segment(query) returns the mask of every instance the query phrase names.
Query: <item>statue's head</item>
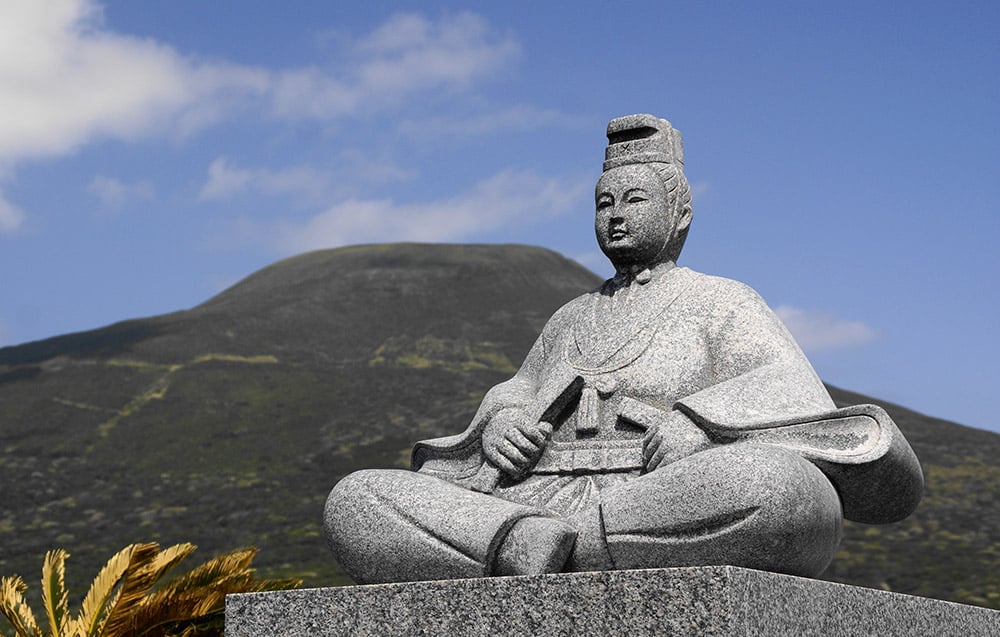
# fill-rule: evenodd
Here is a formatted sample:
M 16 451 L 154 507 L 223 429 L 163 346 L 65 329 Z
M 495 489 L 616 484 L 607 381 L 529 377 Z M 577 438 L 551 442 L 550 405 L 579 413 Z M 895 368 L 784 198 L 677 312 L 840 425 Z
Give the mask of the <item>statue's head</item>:
M 649 267 L 667 261 L 676 261 L 684 244 L 692 216 L 690 187 L 683 173 L 683 152 L 681 136 L 668 121 L 651 115 L 641 114 L 617 118 L 610 122 L 607 131 L 608 143 L 603 173 L 598 181 L 595 192 L 595 230 L 600 248 L 618 269 L 639 265 Z

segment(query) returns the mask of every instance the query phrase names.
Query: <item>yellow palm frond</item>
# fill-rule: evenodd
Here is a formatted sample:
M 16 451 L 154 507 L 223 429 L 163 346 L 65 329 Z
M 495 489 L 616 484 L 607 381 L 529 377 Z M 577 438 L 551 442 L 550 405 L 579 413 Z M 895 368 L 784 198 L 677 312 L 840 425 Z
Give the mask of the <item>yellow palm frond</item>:
M 0 611 L 7 619 L 15 629 L 17 637 L 40 637 L 41 633 L 33 613 L 24 598 L 23 592 L 28 588 L 21 577 L 17 576 L 0 578 Z
M 238 575 L 247 571 L 258 549 L 253 547 L 246 547 L 216 556 L 200 566 L 193 569 L 185 575 L 168 582 L 163 590 L 180 593 L 186 590 L 203 588 L 227 577 Z
M 135 604 L 148 592 L 155 580 L 150 578 L 151 568 L 159 555 L 159 545 L 155 543 L 133 544 L 129 562 L 121 579 L 121 586 L 114 598 L 107 606 L 104 620 L 99 633 L 101 637 L 115 633 L 110 630 L 112 625 L 121 624 L 124 618 L 130 615 Z
M 102 637 L 134 634 L 136 624 L 134 618 L 136 610 L 165 572 L 194 552 L 197 548 L 191 543 L 181 543 L 158 552 L 156 544 L 148 545 L 154 550 L 148 557 L 141 560 L 133 559 L 120 593 L 104 627 Z
M 249 547 L 220 555 L 182 575 L 176 577 L 158 589 L 153 590 L 165 573 L 191 554 L 196 548 L 190 544 L 178 544 L 161 551 L 155 543 L 130 545 L 108 560 L 92 584 L 75 619 L 70 616 L 65 585 L 65 562 L 69 555 L 62 549 L 50 551 L 46 556 L 42 571 L 42 598 L 51 628 L 51 637 L 177 637 L 222 634 L 226 594 L 286 589 L 301 586 L 301 580 L 284 579 L 260 580 L 250 565 L 258 549 Z M 27 587 L 19 576 L 0 579 L 0 611 L 14 627 L 18 637 L 44 637 L 23 594 Z
M 130 633 L 136 637 L 159 637 L 173 634 L 182 627 L 189 628 L 221 616 L 224 612 L 225 592 L 203 589 L 191 589 L 178 594 L 168 595 L 159 590 L 148 598 L 134 613 L 135 626 L 140 629 Z
M 75 626 L 77 634 L 81 637 L 95 637 L 102 636 L 103 629 L 117 604 L 121 590 L 119 586 L 127 575 L 134 562 L 142 563 L 151 560 L 156 554 L 157 544 L 133 544 L 126 547 L 109 559 L 92 584 L 82 604 Z
M 160 589 L 151 593 L 136 610 L 135 625 L 145 627 L 145 631 L 134 633 L 145 637 L 161 637 L 174 634 L 182 626 L 187 625 L 186 631 L 199 632 L 203 629 L 209 633 L 213 625 L 221 625 L 227 594 L 294 588 L 301 585 L 301 580 L 258 580 L 250 564 L 258 549 L 248 547 L 217 556 L 186 574 L 170 581 Z
M 188 543 L 182 543 L 171 546 L 159 552 L 159 553 L 149 567 L 150 571 L 155 573 L 157 582 L 169 570 L 192 554 L 197 548 L 194 544 Z
M 41 584 L 42 588 L 42 599 L 50 627 L 50 633 L 52 637 L 60 637 L 66 635 L 70 632 L 69 627 L 73 623 L 68 611 L 68 594 L 65 587 L 65 560 L 69 557 L 69 553 L 62 549 L 47 551 L 43 564 Z

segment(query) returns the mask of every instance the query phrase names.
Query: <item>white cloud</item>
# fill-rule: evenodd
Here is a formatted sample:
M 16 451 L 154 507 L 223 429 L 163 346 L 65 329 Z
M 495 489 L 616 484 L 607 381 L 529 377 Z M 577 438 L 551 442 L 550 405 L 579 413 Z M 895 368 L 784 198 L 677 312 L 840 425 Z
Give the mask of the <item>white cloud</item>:
M 12 234 L 22 226 L 25 216 L 22 210 L 5 199 L 2 192 L 0 192 L 0 234 Z
M 89 192 L 97 197 L 105 208 L 112 209 L 119 209 L 129 202 L 136 201 L 146 201 L 154 199 L 155 195 L 154 189 L 151 183 L 147 181 L 142 181 L 134 183 L 127 183 L 112 177 L 98 175 L 93 178 L 87 188 Z
M 250 184 L 255 178 L 255 171 L 231 167 L 225 158 L 218 158 L 210 164 L 208 171 L 208 180 L 202 188 L 199 195 L 200 200 L 225 199 L 247 189 Z
M 367 35 L 347 40 L 335 64 L 275 70 L 191 57 L 155 40 L 113 32 L 104 25 L 101 7 L 96 0 L 3 0 L 0 4 L 0 168 L 3 173 L 24 160 L 63 156 L 97 140 L 111 139 L 129 142 L 155 137 L 184 137 L 241 113 L 328 123 L 359 115 L 366 116 L 412 103 L 418 96 L 467 90 L 480 79 L 507 67 L 521 55 L 517 41 L 496 31 L 482 17 L 465 12 L 432 20 L 416 14 L 395 14 Z M 220 158 L 213 163 L 201 195 L 203 199 L 222 199 L 246 189 L 267 194 L 329 195 L 328 177 L 305 166 L 274 170 L 235 167 Z M 146 189 L 100 177 L 89 189 L 111 207 L 131 197 L 145 197 Z M 25 215 L 20 209 L 0 197 L 0 233 L 11 233 L 23 224 Z M 375 164 L 363 171 L 373 180 L 389 181 L 407 178 L 413 174 L 390 163 Z M 504 124 L 483 121 L 477 126 L 498 129 Z
M 66 154 L 93 140 L 107 138 L 130 141 L 153 135 L 189 135 L 243 108 L 263 107 L 279 118 L 311 118 L 327 121 L 393 107 L 415 94 L 467 88 L 474 81 L 505 66 L 519 55 L 519 47 L 514 40 L 497 35 L 482 18 L 467 12 L 433 21 L 414 14 L 395 15 L 368 35 L 349 44 L 340 68 L 307 67 L 275 71 L 225 62 L 196 60 L 158 42 L 111 32 L 103 25 L 101 8 L 94 0 L 4 0 L 0 5 L 0 155 L 0 164 Z
M 514 40 L 496 35 L 483 18 L 470 13 L 463 13 L 433 22 L 417 14 L 400 14 L 393 16 L 369 35 L 353 43 L 348 52 L 349 70 L 338 74 L 316 67 L 289 70 L 275 76 L 272 93 L 272 109 L 279 117 L 328 119 L 377 110 L 403 103 L 404 99 L 413 94 L 467 89 L 474 80 L 509 65 L 520 53 L 519 45 Z
M 234 233 L 244 237 L 255 236 L 264 240 L 272 240 L 277 250 L 285 254 L 355 243 L 393 241 L 448 241 L 465 240 L 487 231 L 519 224 L 531 224 L 544 218 L 562 214 L 581 205 L 589 189 L 589 183 L 546 179 L 530 173 L 506 171 L 481 182 L 462 195 L 436 201 L 400 204 L 390 199 L 351 199 L 338 204 L 302 223 L 282 222 L 273 227 L 252 227 L 246 222 Z
M 324 173 L 307 166 L 298 166 L 277 170 L 263 169 L 259 168 L 249 169 L 235 167 L 225 158 L 218 158 L 209 165 L 208 178 L 199 195 L 200 200 L 216 200 L 227 199 L 242 192 L 249 191 L 270 195 L 292 194 L 314 198 L 320 196 L 328 190 L 330 178 Z
M 391 161 L 374 159 L 357 151 L 346 151 L 339 154 L 335 180 L 333 172 L 320 170 L 307 165 L 300 165 L 278 169 L 237 167 L 226 157 L 217 158 L 209 165 L 207 178 L 199 194 L 201 201 L 225 200 L 244 193 L 255 193 L 273 196 L 290 195 L 313 201 L 330 197 L 332 191 L 343 192 L 345 180 L 352 184 L 375 184 L 412 179 L 415 175 L 414 171 L 404 169 Z
M 404 168 L 392 161 L 384 158 L 375 157 L 355 149 L 356 150 L 347 150 L 339 154 L 338 161 L 342 166 L 341 170 L 350 175 L 354 182 L 366 184 L 382 184 L 391 182 L 406 181 L 414 178 L 417 174 L 416 170 Z
M 235 94 L 258 93 L 267 88 L 267 74 L 258 70 L 226 64 L 201 64 L 184 57 L 171 48 L 155 42 L 113 33 L 103 28 L 101 10 L 92 0 L 7 0 L 0 4 L 0 113 L 0 160 L 10 162 L 26 158 L 63 155 L 94 139 L 105 137 L 130 140 L 158 132 L 186 132 L 219 116 L 218 105 Z
M 877 336 L 876 330 L 863 322 L 845 320 L 827 313 L 805 310 L 789 306 L 778 306 L 774 311 L 784 323 L 805 352 L 816 352 L 861 346 L 872 342 Z

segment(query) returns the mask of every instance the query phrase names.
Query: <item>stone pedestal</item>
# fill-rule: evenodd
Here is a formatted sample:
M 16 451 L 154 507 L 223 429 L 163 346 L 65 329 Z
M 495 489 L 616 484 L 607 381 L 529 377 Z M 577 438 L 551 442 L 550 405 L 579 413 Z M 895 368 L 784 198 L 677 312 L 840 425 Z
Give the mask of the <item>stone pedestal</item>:
M 1000 636 L 1000 611 L 857 587 L 726 566 L 419 582 L 233 595 L 226 597 L 226 637 L 349 635 L 483 635 L 488 637 L 542 635 L 620 635 L 631 637 L 650 635 L 704 636 L 903 635 Z

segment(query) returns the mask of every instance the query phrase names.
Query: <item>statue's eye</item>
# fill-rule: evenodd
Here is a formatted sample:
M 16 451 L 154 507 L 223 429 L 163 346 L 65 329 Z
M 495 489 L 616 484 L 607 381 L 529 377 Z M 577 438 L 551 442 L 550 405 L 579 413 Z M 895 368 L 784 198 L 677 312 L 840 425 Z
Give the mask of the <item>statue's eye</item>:
M 613 199 L 606 196 L 602 196 L 597 200 L 596 205 L 597 209 L 600 210 L 613 206 Z
M 649 200 L 649 194 L 644 190 L 640 188 L 632 188 L 625 193 L 624 201 L 628 203 L 640 203 Z

